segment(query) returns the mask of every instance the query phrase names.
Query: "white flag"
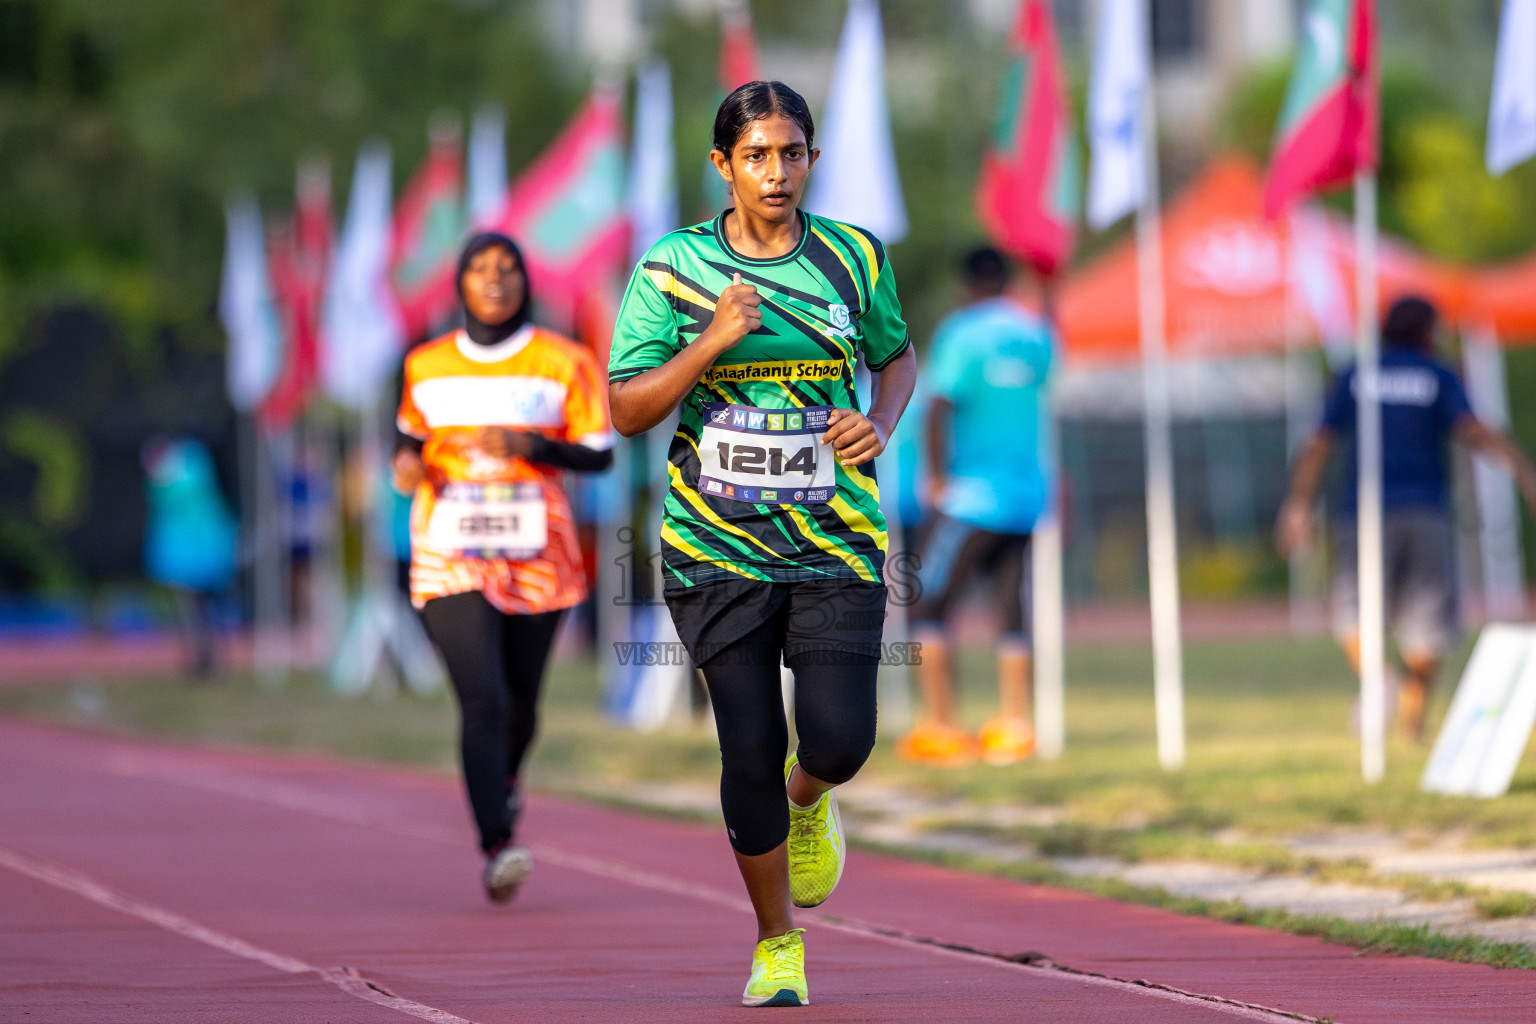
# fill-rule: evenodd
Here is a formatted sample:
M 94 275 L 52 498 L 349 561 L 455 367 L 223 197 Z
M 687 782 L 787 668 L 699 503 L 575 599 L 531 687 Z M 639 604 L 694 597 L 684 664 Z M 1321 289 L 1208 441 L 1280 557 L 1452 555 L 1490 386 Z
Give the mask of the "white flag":
M 320 379 L 327 394 L 342 405 L 361 412 L 377 401 L 398 364 L 406 335 L 388 278 L 392 233 L 390 152 L 384 143 L 370 142 L 359 152 L 346 216 L 335 252 L 322 314 L 320 338 Z
M 505 138 L 505 112 L 501 107 L 488 104 L 478 110 L 473 119 L 467 157 L 466 209 L 468 223 L 476 229 L 496 223 L 505 203 L 508 189 Z
M 218 313 L 228 336 L 226 382 L 230 403 L 239 411 L 248 412 L 258 406 L 276 384 L 282 365 L 284 340 L 279 322 L 265 249 L 264 230 L 259 206 L 253 195 L 233 196 L 226 205 L 227 237 Z
M 1102 0 L 1099 12 L 1087 113 L 1091 158 L 1086 215 L 1091 226 L 1101 230 L 1140 206 L 1145 193 L 1144 127 L 1141 123 L 1141 106 L 1150 73 L 1144 22 L 1147 0 Z
M 908 225 L 891 134 L 885 83 L 883 34 L 877 0 L 851 0 L 836 59 L 826 110 L 817 129 L 822 153 L 813 175 L 806 207 L 815 213 L 868 229 L 889 246 L 907 234 Z
M 1488 130 L 1486 161 L 1489 172 L 1498 176 L 1536 153 L 1536 0 L 1505 0 L 1499 35 Z
M 1325 215 L 1318 207 L 1308 204 L 1299 204 L 1291 209 L 1288 219 L 1289 238 L 1288 278 L 1292 295 L 1300 301 L 1321 338 L 1322 346 L 1330 366 L 1341 367 L 1353 358 L 1355 322 L 1349 284 L 1341 272 L 1335 254 L 1332 232 Z
M 663 61 L 647 61 L 638 71 L 627 205 L 631 224 L 632 261 L 636 262 L 655 241 L 678 226 L 679 214 L 673 132 L 673 107 L 669 66 Z

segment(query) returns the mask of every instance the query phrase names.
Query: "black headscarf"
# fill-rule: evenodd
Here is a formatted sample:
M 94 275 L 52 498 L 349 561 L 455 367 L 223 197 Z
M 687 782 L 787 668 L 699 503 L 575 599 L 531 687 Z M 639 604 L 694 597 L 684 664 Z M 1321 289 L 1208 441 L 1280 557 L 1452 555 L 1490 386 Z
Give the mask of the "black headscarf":
M 526 262 L 518 245 L 509 237 L 498 232 L 484 232 L 475 235 L 467 241 L 460 255 L 455 276 L 455 287 L 464 312 L 466 333 L 475 344 L 490 346 L 506 339 L 527 323 L 531 300 Z M 507 320 L 499 324 L 486 324 L 473 316 L 464 300 L 462 278 L 474 256 L 485 249 L 498 244 L 513 255 L 524 277 L 523 301 L 518 310 Z

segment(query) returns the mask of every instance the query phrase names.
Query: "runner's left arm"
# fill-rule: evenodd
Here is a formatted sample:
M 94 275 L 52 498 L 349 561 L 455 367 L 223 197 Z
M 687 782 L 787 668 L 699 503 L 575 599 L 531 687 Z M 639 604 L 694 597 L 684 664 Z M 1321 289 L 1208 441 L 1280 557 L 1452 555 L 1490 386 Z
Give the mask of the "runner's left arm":
M 529 461 L 578 472 L 600 472 L 610 467 L 613 461 L 611 442 L 605 447 L 595 447 L 586 443 L 555 440 L 530 431 L 517 431 L 490 426 L 482 431 L 481 445 L 489 454 L 502 458 L 517 456 Z
M 566 438 L 558 440 L 535 435 L 534 448 L 529 456 L 531 460 L 579 472 L 598 472 L 608 469 L 613 463 L 614 436 L 606 392 L 606 383 L 591 352 L 584 348 L 578 351 L 567 386 L 564 414 Z
M 874 378 L 874 399 L 867 416 L 854 409 L 834 409 L 828 417 L 828 429 L 821 440 L 834 446 L 840 463 L 846 466 L 857 466 L 870 461 L 883 452 L 912 395 L 917 377 L 917 364 L 896 292 L 895 276 L 882 247 L 870 236 L 877 257 L 870 269 L 868 309 L 860 316 L 860 348 Z
M 565 381 L 564 438 L 551 438 L 536 432 L 493 427 L 481 428 L 481 444 L 489 454 L 503 458 L 514 456 L 530 461 L 577 472 L 602 472 L 613 464 L 613 435 L 608 409 L 596 364 L 587 349 L 580 349 L 575 354 L 569 379 Z
M 1512 475 L 1529 509 L 1536 515 L 1536 464 L 1505 434 L 1488 426 L 1469 411 L 1456 419 L 1453 435 L 1457 441 L 1502 464 Z

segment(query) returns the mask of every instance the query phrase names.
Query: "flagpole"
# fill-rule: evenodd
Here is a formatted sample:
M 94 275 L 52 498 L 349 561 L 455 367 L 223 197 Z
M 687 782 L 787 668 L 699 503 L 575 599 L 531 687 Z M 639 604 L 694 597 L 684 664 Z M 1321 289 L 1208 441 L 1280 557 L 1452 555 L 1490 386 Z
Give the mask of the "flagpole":
M 1136 224 L 1140 332 L 1143 349 L 1149 582 L 1153 639 L 1155 704 L 1158 759 L 1164 770 L 1179 770 L 1184 764 L 1185 750 L 1179 586 L 1178 581 L 1170 402 L 1165 330 L 1166 324 L 1156 138 L 1156 103 L 1150 70 L 1140 97 L 1141 155 L 1143 163 L 1143 191 Z M 1150 10 L 1142 20 L 1142 40 L 1147 68 L 1151 67 Z
M 1356 357 L 1357 379 L 1358 529 L 1358 560 L 1361 709 L 1360 717 L 1362 773 L 1366 783 L 1378 783 L 1385 775 L 1386 684 L 1382 531 L 1382 433 L 1379 386 L 1376 201 L 1376 179 L 1373 170 L 1358 170 L 1354 178 L 1357 290 Z
M 1296 457 L 1307 437 L 1316 412 L 1310 401 L 1311 389 L 1305 386 L 1306 375 L 1313 370 L 1303 360 L 1302 348 L 1307 330 L 1302 262 L 1308 257 L 1301 252 L 1297 214 L 1293 211 L 1286 225 L 1289 250 L 1284 332 L 1285 420 L 1286 447 L 1288 463 Z M 1288 604 L 1290 629 L 1293 637 L 1299 638 L 1317 632 L 1315 609 L 1317 595 L 1313 586 L 1312 557 L 1299 550 L 1291 553 L 1288 559 Z
M 1062 539 L 1058 489 L 1052 496 L 1049 508 L 1036 524 L 1032 542 L 1032 603 L 1034 646 L 1035 720 L 1038 756 L 1043 760 L 1052 761 L 1060 757 L 1064 749 L 1064 620 Z
M 254 529 L 253 670 L 259 681 L 269 688 L 282 687 L 289 676 L 287 602 L 283 592 L 287 581 L 282 561 L 286 555 L 286 531 L 282 521 L 287 511 L 277 479 L 282 462 L 277 435 L 259 423 L 253 412 L 255 482 L 254 487 Z
M 1044 761 L 1056 761 L 1064 752 L 1065 732 L 1064 688 L 1064 582 L 1061 507 L 1059 427 L 1053 400 L 1054 389 L 1048 385 L 1042 392 L 1039 415 L 1042 423 L 1041 452 L 1047 467 L 1047 503 L 1034 528 L 1031 542 L 1029 587 L 1033 646 L 1034 719 L 1037 755 Z M 1052 362 L 1060 355 L 1055 281 L 1044 279 L 1042 310 L 1056 348 Z

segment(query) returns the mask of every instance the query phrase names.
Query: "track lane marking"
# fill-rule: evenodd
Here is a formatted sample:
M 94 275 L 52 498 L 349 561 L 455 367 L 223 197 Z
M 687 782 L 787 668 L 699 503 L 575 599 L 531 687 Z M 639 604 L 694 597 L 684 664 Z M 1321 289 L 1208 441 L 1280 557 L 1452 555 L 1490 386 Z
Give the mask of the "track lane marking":
M 799 909 L 797 915 L 821 927 L 907 949 L 917 947 L 937 955 L 953 957 L 975 963 L 979 961 L 1006 969 L 1027 971 L 1038 977 L 1075 978 L 1087 985 L 1110 987 L 1122 992 L 1130 988 L 1140 994 L 1225 1012 L 1243 1019 L 1267 1021 L 1290 1020 L 1322 1024 L 1316 1017 L 1191 991 L 1151 981 L 1125 979 L 1059 964 L 1040 954 L 1028 954 L 1025 959 L 960 943 L 948 942 L 894 928 L 831 915 L 823 911 Z M 620 863 L 538 844 L 531 847 L 537 854 L 555 864 L 672 895 L 681 895 L 752 914 L 751 903 L 707 886 L 638 869 Z
M 256 962 L 290 975 L 314 974 L 347 994 L 435 1024 L 475 1024 L 451 1013 L 397 996 L 348 967 L 322 968 L 290 956 L 261 948 L 238 938 L 212 929 L 174 912 L 115 890 L 79 872 L 40 860 L 0 846 L 0 865 L 20 874 L 229 954 Z
M 1139 979 L 1123 978 L 1061 964 L 1043 955 L 1028 954 L 1028 959 L 912 933 L 897 928 L 833 916 L 823 911 L 799 910 L 799 914 L 822 927 L 908 949 L 916 947 L 937 955 L 990 964 L 999 968 L 1029 971 L 1036 977 L 1081 980 L 1084 984 L 1103 986 L 1224 1012 L 1242 1019 L 1267 1021 L 1290 1020 L 1322 1024 L 1318 1017 Z M 406 836 L 460 844 L 464 837 L 456 830 L 410 822 L 386 814 L 360 810 L 352 803 L 292 782 L 276 782 L 257 775 L 243 775 L 225 771 L 187 775 L 174 771 L 174 765 L 156 766 L 147 758 L 132 754 L 112 758 L 113 772 L 245 798 L 353 825 L 378 828 Z M 537 856 L 555 865 L 674 895 L 679 895 L 749 914 L 753 911 L 748 900 L 707 886 L 544 844 L 530 844 Z

